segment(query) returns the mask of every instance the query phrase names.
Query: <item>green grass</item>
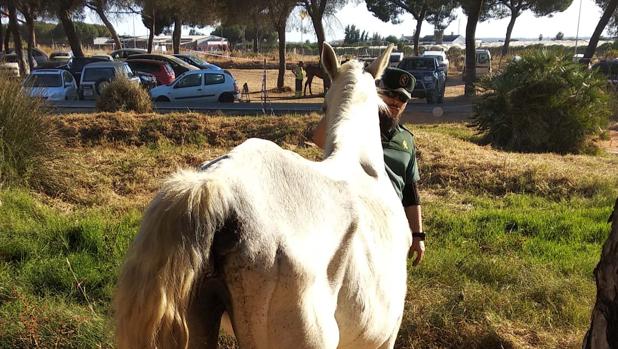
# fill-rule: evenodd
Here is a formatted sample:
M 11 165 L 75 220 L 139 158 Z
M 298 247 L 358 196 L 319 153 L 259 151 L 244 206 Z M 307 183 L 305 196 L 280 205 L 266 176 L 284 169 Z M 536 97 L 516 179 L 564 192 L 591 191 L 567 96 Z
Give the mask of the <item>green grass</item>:
M 588 323 L 595 292 L 592 273 L 609 230 L 607 219 L 616 194 L 617 160 L 610 157 L 539 155 L 524 155 L 499 152 L 474 144 L 473 132 L 461 126 L 427 126 L 414 129 L 420 148 L 424 223 L 428 236 L 426 258 L 420 267 L 410 269 L 407 303 L 397 348 L 578 348 Z M 162 133 L 156 136 L 157 141 L 140 145 L 129 141 L 118 144 L 120 140 L 66 145 L 69 166 L 63 170 L 71 191 L 59 197 L 52 197 L 30 189 L 0 188 L 0 348 L 65 347 L 78 348 L 113 347 L 110 303 L 123 256 L 139 226 L 142 209 L 163 178 L 176 168 L 195 165 L 224 153 L 230 147 L 221 140 L 234 129 L 229 124 L 222 134 L 197 133 L 188 125 L 184 131 L 171 128 L 172 121 L 165 121 L 174 142 Z M 320 151 L 302 145 L 305 124 L 296 120 L 260 120 L 287 123 L 271 135 L 287 148 L 316 159 Z M 207 121 L 213 130 L 230 120 L 221 118 Z M 240 139 L 255 135 L 243 129 L 234 138 Z M 72 125 L 80 130 L 80 117 L 74 117 Z M 525 185 L 517 183 L 531 170 L 534 175 L 525 178 Z M 253 131 L 259 135 L 267 128 L 254 127 Z M 103 121 L 86 119 L 87 123 Z
M 61 347 L 76 347 L 91 348 L 100 343 L 104 346 L 109 346 L 111 335 L 109 324 L 111 299 L 119 267 L 127 247 L 138 228 L 141 213 L 137 210 L 122 212 L 99 210 L 80 211 L 68 214 L 64 214 L 44 205 L 24 190 L 5 190 L 0 193 L 0 292 L 0 323 L 13 322 L 11 326 L 0 326 L 0 348 L 26 348 L 35 346 L 52 347 L 55 342 Z

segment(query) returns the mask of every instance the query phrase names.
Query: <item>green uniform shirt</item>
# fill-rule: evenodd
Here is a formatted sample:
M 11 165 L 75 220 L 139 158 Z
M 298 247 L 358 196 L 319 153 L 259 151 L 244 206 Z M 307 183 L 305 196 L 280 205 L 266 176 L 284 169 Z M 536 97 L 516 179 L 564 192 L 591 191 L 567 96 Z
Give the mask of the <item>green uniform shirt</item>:
M 302 67 L 298 66 L 296 66 L 295 70 L 295 74 L 296 80 L 303 80 L 304 78 L 304 72 Z
M 408 186 L 420 179 L 416 157 L 416 151 L 413 136 L 411 132 L 402 126 L 398 125 L 387 134 L 382 134 L 382 142 L 386 171 L 394 187 L 404 206 L 410 206 L 411 194 L 411 190 Z

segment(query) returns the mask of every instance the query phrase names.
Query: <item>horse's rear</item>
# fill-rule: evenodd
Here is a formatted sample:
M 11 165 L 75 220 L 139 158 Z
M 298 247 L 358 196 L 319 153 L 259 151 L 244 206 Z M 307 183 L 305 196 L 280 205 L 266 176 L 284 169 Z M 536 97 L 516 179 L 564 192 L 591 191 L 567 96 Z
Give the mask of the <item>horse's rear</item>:
M 375 169 L 384 165 L 368 163 L 367 154 L 359 149 L 361 158 L 338 161 L 333 157 L 322 163 L 310 162 L 267 141 L 249 140 L 225 156 L 208 164 L 200 171 L 182 171 L 165 184 L 144 215 L 141 230 L 130 250 L 120 280 L 116 298 L 117 341 L 120 348 L 175 348 L 198 347 L 216 348 L 221 315 L 228 311 L 240 348 L 392 348 L 401 319 L 406 285 L 406 252 L 411 242 L 403 211 L 385 175 L 378 174 Z M 368 143 L 380 145 L 379 138 Z

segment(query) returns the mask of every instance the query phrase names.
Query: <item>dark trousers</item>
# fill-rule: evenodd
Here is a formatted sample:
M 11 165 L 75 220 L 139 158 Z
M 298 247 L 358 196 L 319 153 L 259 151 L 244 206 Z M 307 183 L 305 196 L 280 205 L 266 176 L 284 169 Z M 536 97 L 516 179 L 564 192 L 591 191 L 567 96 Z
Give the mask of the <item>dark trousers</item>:
M 303 86 L 302 85 L 303 80 L 301 79 L 296 79 L 295 82 L 295 95 L 296 97 L 300 97 L 301 95 Z

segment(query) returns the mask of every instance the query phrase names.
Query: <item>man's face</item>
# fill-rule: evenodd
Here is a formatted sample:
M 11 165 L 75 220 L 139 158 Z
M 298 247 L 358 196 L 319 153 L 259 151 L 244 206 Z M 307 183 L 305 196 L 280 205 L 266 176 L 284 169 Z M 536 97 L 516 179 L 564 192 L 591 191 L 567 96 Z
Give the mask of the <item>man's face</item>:
M 407 102 L 404 102 L 399 99 L 400 98 L 388 96 L 384 94 L 379 94 L 382 99 L 388 107 L 391 117 L 396 118 L 398 119 L 405 109 Z

